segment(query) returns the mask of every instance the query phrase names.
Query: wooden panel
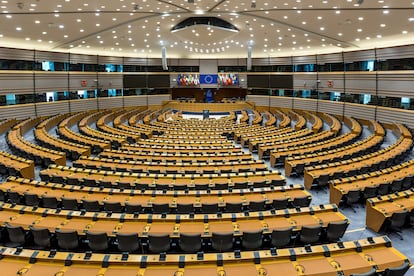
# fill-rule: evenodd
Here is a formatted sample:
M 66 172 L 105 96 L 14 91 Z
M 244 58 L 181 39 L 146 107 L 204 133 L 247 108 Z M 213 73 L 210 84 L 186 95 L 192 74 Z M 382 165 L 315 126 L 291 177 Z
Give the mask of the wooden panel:
M 344 115 L 347 116 L 369 120 L 371 120 L 375 119 L 375 106 L 373 106 L 358 104 L 345 103 L 345 111 Z
M 69 101 L 56 101 L 58 102 L 38 103 L 36 105 L 37 115 L 40 116 L 46 116 L 58 114 L 63 114 L 68 113 L 70 112 L 69 105 Z
M 148 104 L 148 96 L 144 95 L 140 96 L 130 96 L 124 97 L 124 103 L 125 107 L 136 106 L 147 106 Z
M 298 109 L 312 111 L 316 111 L 317 107 L 317 101 L 312 99 L 297 98 L 293 98 L 293 107 L 294 109 Z
M 397 122 L 402 123 L 406 125 L 411 128 L 414 128 L 414 112 L 412 111 L 405 110 L 393 108 L 379 107 L 378 106 L 377 113 L 377 120 L 380 122 L 393 123 Z
M 318 105 L 318 111 L 320 112 L 332 114 L 337 115 L 342 115 L 344 104 L 343 102 L 329 101 L 323 100 L 319 100 Z
M 71 100 L 71 112 L 77 112 L 84 111 L 97 110 L 98 108 L 98 103 L 96 98 L 90 98 L 92 99 L 75 100 Z
M 21 119 L 30 117 L 34 117 L 36 116 L 34 104 L 25 104 L 23 105 L 2 106 L 0 108 L 0 119 Z
M 98 98 L 99 109 L 106 109 L 115 108 L 119 108 L 123 107 L 123 98 L 125 97 L 108 97 L 110 98 L 104 97 L 106 98 Z
M 376 76 L 375 72 L 368 72 L 364 73 L 346 73 L 345 76 L 345 82 L 346 92 L 348 93 L 359 94 L 359 93 L 364 94 L 374 94 L 375 96 L 376 86 Z

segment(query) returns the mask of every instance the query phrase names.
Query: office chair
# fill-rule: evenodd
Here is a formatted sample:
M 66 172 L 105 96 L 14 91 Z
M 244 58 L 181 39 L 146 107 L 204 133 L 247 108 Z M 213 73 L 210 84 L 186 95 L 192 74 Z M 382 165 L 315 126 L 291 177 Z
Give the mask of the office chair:
M 407 272 L 410 267 L 410 265 L 408 261 L 404 261 L 404 262 L 401 266 L 397 267 L 387 268 L 386 269 L 383 274 L 383 276 L 402 276 Z
M 390 219 L 387 220 L 386 231 L 387 234 L 395 233 L 396 235 L 400 237 L 401 240 L 403 240 L 402 232 L 401 227 L 405 224 L 408 217 L 408 211 L 399 211 L 393 213 Z
M 38 228 L 31 226 L 30 225 L 30 230 L 33 236 L 33 240 L 35 245 L 36 245 L 36 249 L 43 249 L 50 248 L 52 245 L 52 238 L 54 238 L 54 237 L 47 228 Z
M 125 212 L 129 214 L 138 214 L 142 212 L 142 206 L 140 204 L 136 204 L 127 202 L 125 202 Z
M 292 238 L 293 232 L 293 227 L 288 227 L 290 228 L 280 229 L 275 229 L 272 231 L 271 238 L 271 245 L 274 247 L 278 248 L 286 246 L 290 243 Z
M 377 192 L 377 188 L 374 186 L 368 186 L 370 187 L 365 187 L 364 191 L 363 192 L 362 191 L 363 195 L 364 200 L 375 197 Z
M 219 233 L 213 232 L 212 235 L 211 244 L 213 249 L 219 252 L 224 252 L 232 250 L 233 246 L 233 239 L 234 241 L 233 233 Z
M 292 203 L 293 207 L 308 207 L 311 201 L 310 197 L 309 196 L 305 196 L 303 197 L 297 197 L 293 199 Z
M 169 204 L 167 203 L 153 203 L 152 206 L 152 212 L 156 214 L 168 214 L 170 211 Z
M 272 207 L 276 210 L 282 210 L 288 208 L 289 201 L 286 197 L 285 199 L 274 199 L 272 202 Z
M 359 273 L 351 274 L 351 276 L 375 276 L 377 275 L 376 268 L 372 267 L 374 268 L 370 268 L 372 269 L 364 273 Z
M 190 234 L 182 233 L 181 235 L 180 233 L 179 243 L 179 247 L 186 253 L 193 253 L 197 252 L 201 249 L 202 245 L 202 243 L 201 234 Z
M 57 209 L 58 207 L 58 202 L 56 198 L 52 196 L 47 196 L 43 195 L 42 198 L 42 204 L 43 208 Z
M 377 189 L 377 194 L 381 196 L 384 195 L 388 194 L 390 189 L 390 184 L 386 183 L 383 183 L 379 185 Z
M 332 222 L 328 223 L 328 225 L 326 229 L 326 239 L 330 242 L 336 242 L 340 240 L 343 236 L 349 224 L 348 221 L 345 220 L 341 222 Z
M 92 232 L 88 231 L 86 234 L 89 248 L 93 251 L 100 251 L 102 252 L 108 249 L 108 237 L 106 233 L 104 232 Z
M 243 232 L 242 239 L 242 247 L 249 250 L 254 250 L 258 249 L 262 246 L 263 242 L 263 230 L 259 230 L 257 231 L 251 231 L 253 232 L 247 231 Z
M 79 210 L 78 204 L 76 199 L 62 198 L 62 209 L 65 210 Z
M 250 201 L 249 204 L 249 211 L 253 211 L 251 212 L 258 211 L 264 211 L 266 208 L 265 201 L 263 200 L 261 201 Z
M 157 235 L 149 234 L 148 237 L 148 246 L 150 252 L 153 253 L 157 253 L 166 252 L 170 250 L 170 246 L 171 240 L 169 234 Z
M 312 244 L 318 242 L 320 238 L 322 232 L 322 228 L 319 226 L 302 226 L 302 228 L 299 235 L 299 241 L 303 244 Z
M 90 212 L 99 212 L 100 210 L 100 206 L 97 200 L 82 200 L 83 206 L 85 210 L 85 211 Z
M 242 203 L 237 203 L 227 202 L 225 206 L 225 212 L 228 213 L 238 213 L 242 212 Z
M 26 193 L 24 195 L 24 199 L 25 205 L 30 206 L 38 207 L 40 202 L 40 200 L 36 194 Z
M 7 223 L 6 228 L 8 235 L 9 241 L 5 243 L 7 247 L 17 247 L 22 246 L 28 241 L 29 237 L 21 226 L 12 226 Z
M 192 203 L 185 204 L 183 203 L 178 203 L 177 206 L 176 210 L 177 214 L 187 214 L 194 213 L 194 207 Z
M 356 211 L 353 206 L 355 204 L 359 202 L 361 198 L 361 192 L 360 188 L 356 188 L 358 189 L 353 189 L 348 191 L 348 192 L 344 197 L 343 203 L 347 206 L 351 208 L 354 213 L 356 213 Z
M 218 213 L 219 210 L 218 203 L 202 203 L 201 210 L 202 213 L 205 214 L 214 214 Z
M 56 230 L 56 237 L 58 245 L 61 249 L 66 250 L 76 250 L 79 246 L 79 237 L 77 231 L 73 230 L 67 231 Z
M 104 202 L 103 207 L 105 211 L 105 212 L 110 213 L 122 213 L 122 208 L 123 208 L 120 202 Z
M 129 253 L 134 252 L 138 250 L 140 246 L 140 243 L 139 238 L 137 233 L 117 233 L 116 235 L 118 250 L 122 252 L 127 252 Z

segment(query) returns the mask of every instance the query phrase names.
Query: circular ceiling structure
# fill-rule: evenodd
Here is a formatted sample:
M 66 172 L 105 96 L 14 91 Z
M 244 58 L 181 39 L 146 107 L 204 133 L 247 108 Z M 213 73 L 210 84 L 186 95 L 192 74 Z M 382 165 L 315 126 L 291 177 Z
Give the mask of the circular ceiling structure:
M 0 46 L 63 52 L 117 56 L 161 57 L 161 48 L 166 47 L 168 58 L 246 58 L 248 45 L 252 47 L 252 57 L 266 57 L 310 55 L 401 45 L 413 43 L 414 23 L 414 0 L 273 0 L 138 0 L 134 1 L 116 0 L 34 0 L 22 1 L 0 0 Z M 225 21 L 236 28 L 234 32 L 224 28 L 202 24 L 195 24 L 178 31 L 171 31 L 177 24 L 190 19 L 197 21 L 197 18 L 214 18 Z

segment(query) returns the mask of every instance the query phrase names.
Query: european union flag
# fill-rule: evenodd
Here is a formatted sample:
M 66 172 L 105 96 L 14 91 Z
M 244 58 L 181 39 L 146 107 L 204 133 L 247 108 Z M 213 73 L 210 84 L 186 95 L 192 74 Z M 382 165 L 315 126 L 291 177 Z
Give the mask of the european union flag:
M 200 77 L 200 84 L 217 84 L 217 74 L 201 74 Z

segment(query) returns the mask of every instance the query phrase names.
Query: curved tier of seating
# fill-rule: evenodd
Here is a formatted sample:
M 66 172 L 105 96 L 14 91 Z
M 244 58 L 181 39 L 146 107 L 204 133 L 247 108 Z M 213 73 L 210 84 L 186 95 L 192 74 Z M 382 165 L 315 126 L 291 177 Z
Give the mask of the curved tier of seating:
M 33 129 L 38 122 L 39 135 L 54 137 L 48 133 L 57 125 L 59 138 L 71 141 L 72 145 L 91 149 L 92 155 L 99 152 L 99 156 L 75 158 L 74 167 L 52 164 L 38 174 L 43 182 L 27 178 L 9 177 L 0 187 L 0 225 L 0 242 L 7 247 L 0 248 L 0 267 L 21 275 L 52 272 L 58 275 L 86 274 L 111 275 L 118 273 L 137 275 L 232 275 L 339 275 L 387 273 L 392 270 L 407 270 L 412 263 L 392 246 L 387 236 L 354 241 L 340 241 L 348 227 L 350 221 L 338 209 L 337 204 L 345 203 L 348 195 L 341 190 L 340 199 L 334 204 L 310 205 L 311 195 L 300 185 L 286 186 L 286 179 L 280 172 L 268 170 L 262 161 L 255 161 L 251 154 L 233 144 L 249 145 L 251 152 L 264 146 L 270 146 L 272 166 L 285 158 L 288 163 L 295 159 L 288 156 L 310 153 L 321 156 L 320 152 L 333 149 L 332 155 L 349 150 L 353 152 L 349 157 L 358 156 L 378 147 L 385 135 L 384 129 L 374 121 L 369 130 L 373 135 L 365 140 L 353 144 L 356 150 L 346 146 L 357 140 L 362 131 L 361 125 L 353 118 L 341 118 L 351 131 L 337 137 L 341 127 L 340 121 L 331 115 L 295 110 L 272 110 L 263 115 L 271 124 L 262 123 L 263 116 L 256 110 L 243 110 L 238 124 L 234 111 L 222 119 L 194 120 L 183 119 L 182 113 L 171 110 L 133 108 L 124 110 L 102 110 L 23 121 L 23 132 Z M 412 161 L 407 162 L 375 173 L 379 181 L 401 183 L 413 178 Z M 411 148 L 412 140 L 411 133 L 401 125 L 389 125 L 402 138 L 389 149 L 395 156 L 403 156 Z M 395 225 L 387 216 L 390 208 L 378 207 L 373 217 L 392 230 Z M 406 212 L 414 208 L 398 199 L 386 196 Z M 346 182 L 330 186 L 332 200 L 337 186 L 354 185 Z M 282 145 L 291 143 L 300 146 L 283 150 Z M 367 181 L 376 181 L 372 174 L 366 175 Z M 325 124 L 330 127 L 330 131 L 321 131 Z M 367 226 L 375 230 L 372 222 L 367 222 Z M 363 177 L 355 177 L 354 182 L 361 181 Z M 324 156 L 323 162 L 334 160 Z M 412 191 L 406 191 L 404 195 L 410 197 Z M 397 192 L 388 186 L 388 192 Z M 40 248 L 49 251 L 35 251 Z

